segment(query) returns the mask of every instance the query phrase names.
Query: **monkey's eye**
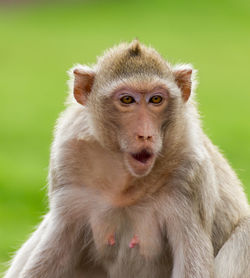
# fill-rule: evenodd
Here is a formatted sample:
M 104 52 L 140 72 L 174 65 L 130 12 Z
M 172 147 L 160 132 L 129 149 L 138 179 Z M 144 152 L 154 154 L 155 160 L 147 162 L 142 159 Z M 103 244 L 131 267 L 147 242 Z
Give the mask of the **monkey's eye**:
M 149 101 L 151 103 L 156 104 L 160 104 L 162 102 L 163 98 L 159 95 L 154 95 L 156 96 L 151 97 Z
M 135 100 L 132 96 L 126 95 L 127 96 L 123 96 L 120 100 L 123 104 L 130 104 L 135 102 Z

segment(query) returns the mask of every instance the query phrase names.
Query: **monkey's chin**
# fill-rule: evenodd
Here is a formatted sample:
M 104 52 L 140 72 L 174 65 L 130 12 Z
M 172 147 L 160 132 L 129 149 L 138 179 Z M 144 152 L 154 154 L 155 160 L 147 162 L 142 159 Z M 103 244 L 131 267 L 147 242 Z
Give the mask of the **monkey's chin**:
M 151 153 L 144 152 L 142 151 L 143 152 L 133 153 L 126 153 L 125 156 L 125 163 L 128 169 L 131 174 L 132 175 L 136 177 L 142 177 L 148 175 L 152 169 L 155 161 L 155 155 Z

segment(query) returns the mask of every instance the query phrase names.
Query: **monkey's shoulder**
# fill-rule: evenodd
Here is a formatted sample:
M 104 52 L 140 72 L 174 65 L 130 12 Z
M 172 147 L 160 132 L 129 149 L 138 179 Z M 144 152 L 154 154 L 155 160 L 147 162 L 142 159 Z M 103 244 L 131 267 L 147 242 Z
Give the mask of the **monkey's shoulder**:
M 71 140 L 75 139 L 79 140 L 88 141 L 92 139 L 93 137 L 92 132 L 90 128 L 89 118 L 89 114 L 86 107 L 82 107 L 82 106 L 76 103 L 72 103 L 61 113 L 56 123 L 54 136 L 55 135 L 54 141 L 59 141 L 57 142 Z

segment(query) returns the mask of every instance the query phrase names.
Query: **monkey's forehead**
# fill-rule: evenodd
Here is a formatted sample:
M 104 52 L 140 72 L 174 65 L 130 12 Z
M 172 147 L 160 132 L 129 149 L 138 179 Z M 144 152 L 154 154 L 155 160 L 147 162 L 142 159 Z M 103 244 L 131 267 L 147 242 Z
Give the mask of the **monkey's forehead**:
M 133 43 L 129 44 L 121 44 L 113 48 L 108 50 L 102 57 L 98 59 L 97 68 L 98 74 L 110 80 L 120 78 L 128 77 L 140 74 L 149 75 L 156 75 L 163 78 L 171 74 L 171 69 L 169 65 L 161 56 L 158 52 L 152 48 L 139 44 L 139 42 Z
M 157 89 L 166 91 L 173 97 L 179 96 L 179 92 L 172 76 L 166 78 L 162 78 L 156 75 L 150 75 L 144 76 L 141 74 L 137 74 L 132 76 L 116 79 L 106 82 L 103 80 L 99 80 L 94 83 L 94 91 L 100 96 L 110 96 L 116 93 L 116 92 L 125 90 L 127 91 L 131 90 L 139 92 L 146 93 Z

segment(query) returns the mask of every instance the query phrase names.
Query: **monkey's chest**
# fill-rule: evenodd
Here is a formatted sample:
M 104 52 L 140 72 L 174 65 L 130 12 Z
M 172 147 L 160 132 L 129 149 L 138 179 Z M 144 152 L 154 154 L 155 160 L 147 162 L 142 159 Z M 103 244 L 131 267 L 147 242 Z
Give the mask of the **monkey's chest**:
M 91 224 L 94 241 L 96 255 L 107 270 L 109 276 L 117 278 L 122 277 L 135 277 L 139 278 L 156 277 L 169 277 L 171 268 L 172 261 L 169 248 L 164 234 L 162 231 L 157 218 L 152 211 L 148 211 L 142 214 L 135 212 L 128 216 L 121 213 L 114 213 L 95 219 Z

